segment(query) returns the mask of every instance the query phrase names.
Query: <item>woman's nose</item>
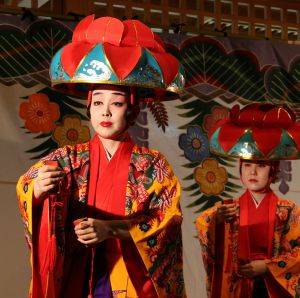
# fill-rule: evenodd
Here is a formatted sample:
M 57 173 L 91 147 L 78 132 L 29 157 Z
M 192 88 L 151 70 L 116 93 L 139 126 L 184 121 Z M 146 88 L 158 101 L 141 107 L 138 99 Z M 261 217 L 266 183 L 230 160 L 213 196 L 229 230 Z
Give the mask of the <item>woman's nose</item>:
M 252 174 L 256 174 L 256 165 L 253 165 L 251 168 L 250 174 L 251 173 Z
M 108 117 L 112 115 L 111 114 L 108 108 L 109 107 L 105 107 L 102 113 L 102 116 Z

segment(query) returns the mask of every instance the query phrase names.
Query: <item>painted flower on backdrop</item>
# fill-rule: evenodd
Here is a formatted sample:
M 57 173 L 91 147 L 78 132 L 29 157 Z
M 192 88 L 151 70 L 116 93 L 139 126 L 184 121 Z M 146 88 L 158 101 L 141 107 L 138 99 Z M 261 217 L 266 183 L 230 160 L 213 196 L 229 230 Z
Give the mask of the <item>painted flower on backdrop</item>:
M 48 133 L 54 130 L 56 126 L 55 122 L 59 119 L 60 115 L 59 106 L 55 103 L 49 103 L 49 97 L 45 94 L 41 93 L 37 93 L 29 96 L 29 102 L 22 102 L 19 107 L 19 116 L 25 120 L 25 128 L 29 130 L 30 132 L 35 133 Z
M 200 162 L 203 158 L 207 157 L 209 153 L 209 145 L 207 137 L 204 135 L 202 130 L 200 126 L 189 126 L 187 129 L 187 133 L 185 134 L 181 134 L 179 137 L 179 146 L 183 151 L 184 149 L 184 154 L 186 158 L 193 162 L 198 161 Z
M 207 158 L 202 161 L 201 166 L 196 168 L 194 171 L 194 177 L 197 183 L 199 184 L 201 192 L 206 195 L 219 195 L 224 191 L 225 185 L 228 179 L 228 175 L 226 170 L 224 167 L 220 167 L 217 160 L 211 158 Z
M 209 132 L 213 126 L 214 126 L 217 121 L 225 119 L 229 117 L 229 111 L 227 108 L 220 106 L 213 106 L 211 110 L 212 114 L 206 114 L 203 119 L 203 128 L 205 132 Z
M 90 138 L 90 132 L 89 127 L 81 124 L 81 120 L 79 116 L 66 116 L 68 117 L 64 117 L 62 125 L 57 125 L 54 132 L 53 133 L 53 139 L 58 143 L 59 147 L 62 147 L 66 145 L 73 145 L 75 144 L 87 142 Z

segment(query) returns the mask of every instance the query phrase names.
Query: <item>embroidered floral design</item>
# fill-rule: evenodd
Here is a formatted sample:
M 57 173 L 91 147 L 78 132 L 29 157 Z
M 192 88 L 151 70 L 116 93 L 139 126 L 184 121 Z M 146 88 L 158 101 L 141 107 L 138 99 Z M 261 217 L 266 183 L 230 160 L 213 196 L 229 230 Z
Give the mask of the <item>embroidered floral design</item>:
M 29 182 L 27 182 L 27 181 L 32 179 L 36 177 L 37 177 L 38 173 L 38 169 L 34 167 L 32 167 L 25 173 L 24 178 L 24 182 L 23 180 L 24 185 Z
M 25 128 L 29 130 L 30 132 L 35 133 L 40 133 L 38 132 L 47 133 L 53 131 L 56 126 L 55 123 L 59 118 L 60 116 L 59 106 L 55 103 L 50 103 L 47 95 L 42 93 L 37 93 L 29 96 L 29 102 L 21 102 L 19 109 L 19 116 L 25 120 Z
M 162 183 L 163 182 L 165 178 L 170 178 L 170 174 L 167 168 L 166 164 L 166 160 L 164 159 L 160 159 L 159 161 L 155 163 L 154 168 L 156 172 L 157 181 L 160 183 Z
M 180 248 L 182 244 L 181 234 L 174 231 L 178 231 L 177 225 L 178 223 L 173 222 L 174 226 L 172 224 L 166 228 L 169 230 L 165 233 L 161 233 L 157 236 L 159 245 L 154 248 L 149 248 L 148 255 L 157 254 L 152 265 L 149 270 L 152 280 L 156 281 L 161 288 L 169 289 L 173 288 L 170 291 L 174 293 L 174 289 L 178 289 L 178 296 L 181 297 L 183 289 L 183 279 L 180 265 L 178 268 L 176 265 L 181 264 L 182 252 Z M 181 218 L 177 220 L 181 222 Z M 166 234 L 168 236 L 166 239 Z
M 289 213 L 288 209 L 284 207 L 280 207 L 282 208 L 278 208 L 276 214 L 279 218 L 282 221 L 286 221 L 288 217 Z
M 151 227 L 151 225 L 145 222 L 143 222 L 139 224 L 140 230 L 145 231 L 143 232 L 147 232 Z
M 144 211 L 149 203 L 149 195 L 142 182 L 143 178 L 142 175 L 139 180 L 132 183 L 132 181 L 129 182 L 127 187 L 126 196 L 126 201 L 130 201 L 131 202 L 128 206 L 132 205 L 134 201 L 135 202 L 136 202 L 138 211 Z M 128 204 L 127 202 L 126 205 Z
M 157 245 L 157 239 L 154 235 L 153 237 L 151 237 L 147 240 L 147 244 L 149 247 L 153 247 Z
M 280 268 L 284 268 L 286 266 L 286 262 L 282 261 L 280 261 L 279 260 L 278 265 Z
M 170 191 L 168 188 L 164 188 L 162 193 L 159 199 L 158 200 L 158 206 L 161 211 L 166 210 L 166 209 L 171 207 L 173 198 L 176 196 L 177 192 L 176 187 L 172 187 Z
M 215 106 L 211 108 L 212 114 L 206 114 L 204 117 L 203 122 L 203 126 L 204 131 L 209 132 L 214 125 L 215 125 L 217 121 L 222 120 L 228 118 L 229 114 L 229 110 L 228 109 L 221 106 Z
M 200 161 L 204 158 L 208 156 L 209 152 L 208 148 L 209 148 L 208 140 L 207 138 L 203 133 L 200 127 L 198 126 L 189 126 L 186 134 L 181 134 L 179 137 L 179 146 L 184 152 L 185 157 L 191 161 Z
M 285 274 L 285 279 L 288 280 L 292 277 L 292 273 L 290 272 L 289 272 Z
M 300 235 L 297 239 L 293 239 L 289 241 L 289 243 L 292 249 L 293 248 L 297 247 L 299 246 L 300 248 Z M 291 253 L 293 257 L 297 257 L 300 252 L 297 251 L 299 250 L 293 250 L 295 251 L 291 251 L 293 252 Z
M 206 159 L 202 161 L 201 166 L 196 168 L 194 172 L 194 176 L 197 183 L 199 184 L 201 192 L 207 195 L 217 195 L 223 192 L 226 183 L 228 178 L 227 172 L 225 168 L 219 166 L 217 160 L 213 159 Z
M 144 170 L 148 168 L 150 162 L 149 158 L 148 158 L 144 156 L 140 156 L 139 159 L 138 157 L 135 163 L 135 166 L 138 172 L 139 171 L 146 171 Z
M 60 147 L 62 147 L 66 145 L 73 145 L 75 144 L 87 142 L 90 138 L 90 131 L 88 127 L 89 126 L 81 125 L 81 120 L 79 116 L 70 116 L 64 118 L 63 123 L 62 125 L 58 125 L 55 129 L 53 136 L 54 140 L 58 143 Z

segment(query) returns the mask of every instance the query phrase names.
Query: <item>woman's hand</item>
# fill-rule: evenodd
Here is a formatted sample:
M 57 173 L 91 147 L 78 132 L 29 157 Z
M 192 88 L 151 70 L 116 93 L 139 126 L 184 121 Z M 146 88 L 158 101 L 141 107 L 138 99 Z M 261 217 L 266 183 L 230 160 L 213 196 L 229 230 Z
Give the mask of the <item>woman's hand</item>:
M 239 268 L 238 272 L 242 277 L 253 278 L 265 274 L 267 270 L 267 267 L 264 261 L 265 260 L 255 260 L 243 265 L 238 266 L 240 267 Z
M 107 221 L 90 218 L 88 218 L 75 225 L 75 233 L 79 242 L 86 245 L 93 245 L 101 242 L 109 238 L 116 237 L 114 238 L 129 239 L 131 234 L 129 233 L 127 225 L 125 221 L 117 220 Z
M 38 199 L 44 194 L 49 191 L 50 191 L 56 187 L 59 181 L 60 181 L 64 178 L 63 172 L 59 166 L 45 165 L 43 165 L 43 166 L 39 168 L 38 175 L 35 179 L 33 192 L 36 199 Z
M 217 207 L 216 215 L 216 219 L 217 223 L 229 222 L 230 221 L 236 216 L 237 212 L 237 205 L 233 203 L 229 204 L 224 204 Z

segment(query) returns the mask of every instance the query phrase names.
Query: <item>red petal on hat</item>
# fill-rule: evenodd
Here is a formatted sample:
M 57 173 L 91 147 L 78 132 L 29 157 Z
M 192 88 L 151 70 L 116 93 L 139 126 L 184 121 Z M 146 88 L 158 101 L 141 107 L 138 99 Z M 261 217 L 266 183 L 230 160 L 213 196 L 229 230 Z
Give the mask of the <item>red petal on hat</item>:
M 122 80 L 127 77 L 137 64 L 141 56 L 142 51 L 141 47 L 119 47 L 105 43 L 103 46 L 105 53 L 106 56 L 112 68 L 119 79 L 120 80 Z
M 298 122 L 296 122 L 293 126 L 288 129 L 287 131 L 292 137 L 295 142 L 297 146 L 297 148 L 300 148 L 300 123 Z
M 237 126 L 229 122 L 227 123 L 225 123 L 221 128 L 219 134 L 219 141 L 221 145 L 225 152 L 228 152 L 232 147 L 241 137 L 244 133 L 245 132 L 245 128 Z
M 143 47 L 150 48 L 154 47 L 155 44 L 154 35 L 150 28 L 145 25 L 139 21 L 135 20 L 127 20 L 123 22 L 124 26 L 124 31 L 123 38 L 121 44 L 123 46 L 130 46 L 134 47 L 139 46 Z
M 287 111 L 282 108 L 274 107 L 276 108 L 274 108 L 266 113 L 264 119 L 263 123 L 263 127 L 276 127 L 287 128 L 294 124 L 292 123 L 294 122 L 291 116 Z
M 66 45 L 63 50 L 61 55 L 61 59 L 62 65 L 65 71 L 68 75 L 71 79 L 74 75 L 77 68 L 79 64 L 87 53 L 93 48 L 93 44 L 80 42 L 73 42 L 71 43 Z
M 168 86 L 175 78 L 178 73 L 179 66 L 179 62 L 178 61 L 175 57 L 170 54 L 166 53 L 153 53 L 152 51 L 152 54 L 155 58 L 159 65 L 162 71 L 165 85 Z
M 86 32 L 89 26 L 93 21 L 94 19 L 94 15 L 89 15 L 80 21 L 75 28 L 73 32 L 72 42 L 81 41 L 85 41 L 86 39 Z
M 279 128 L 259 128 L 253 127 L 252 130 L 252 136 L 256 144 L 262 153 L 266 156 L 274 150 L 277 146 L 280 141 L 282 133 L 282 130 Z
M 254 109 L 253 110 L 249 109 L 241 110 L 238 121 L 239 125 L 246 126 L 262 126 L 262 121 L 265 115 L 266 114 L 262 111 Z
M 238 123 L 240 111 L 240 106 L 237 104 L 235 105 L 231 108 L 229 116 L 231 121 L 234 123 Z
M 93 43 L 97 43 L 99 42 L 104 43 L 104 42 L 119 46 L 121 41 L 124 29 L 124 25 L 123 25 L 122 21 L 119 20 L 115 18 L 109 17 L 102 17 L 95 20 L 95 21 L 91 23 L 87 30 L 86 35 L 88 42 Z

